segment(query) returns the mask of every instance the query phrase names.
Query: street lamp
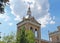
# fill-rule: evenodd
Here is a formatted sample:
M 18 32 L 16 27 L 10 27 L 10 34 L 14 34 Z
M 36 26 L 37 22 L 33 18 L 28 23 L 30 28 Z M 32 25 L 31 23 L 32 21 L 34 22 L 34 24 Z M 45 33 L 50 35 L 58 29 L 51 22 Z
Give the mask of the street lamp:
M 0 24 L 1 24 L 1 23 L 0 22 Z
M 1 31 L 0 33 L 0 40 L 1 38 Z M 0 23 L 1 25 L 1 21 Z
M 1 38 L 1 31 L 0 33 L 0 40 Z

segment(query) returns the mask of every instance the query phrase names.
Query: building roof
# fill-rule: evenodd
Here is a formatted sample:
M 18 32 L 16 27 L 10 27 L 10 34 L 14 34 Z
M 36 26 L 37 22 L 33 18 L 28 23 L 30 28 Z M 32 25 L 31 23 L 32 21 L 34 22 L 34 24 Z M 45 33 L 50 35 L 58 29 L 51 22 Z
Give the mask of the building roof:
M 42 25 L 36 21 L 34 17 L 30 17 L 32 18 L 26 18 L 28 19 L 25 18 L 20 22 L 16 25 L 18 25 L 24 22 L 27 22 L 25 23 L 30 22 L 31 22 L 35 24 Z M 39 27 L 40 27 L 40 26 L 39 25 Z
M 49 35 L 56 33 L 60 31 L 55 31 L 48 34 L 51 34 Z
M 35 18 L 32 16 L 31 15 L 31 11 L 29 6 L 27 13 L 27 17 L 23 17 L 23 20 L 16 25 L 23 23 L 24 21 L 28 21 L 41 25 L 41 24 L 37 22 Z
M 60 34 L 60 26 L 57 27 L 58 29 L 59 30 L 49 33 L 49 35 L 56 34 Z

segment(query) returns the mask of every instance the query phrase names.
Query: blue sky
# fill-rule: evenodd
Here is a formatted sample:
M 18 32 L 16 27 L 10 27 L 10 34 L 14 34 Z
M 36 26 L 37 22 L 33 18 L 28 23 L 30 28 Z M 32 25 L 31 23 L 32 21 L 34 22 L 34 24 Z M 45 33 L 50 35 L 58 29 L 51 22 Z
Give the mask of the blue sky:
M 12 32 L 15 32 L 16 33 L 16 30 L 17 30 L 17 25 L 16 24 L 22 20 L 23 16 L 26 16 L 27 8 L 28 8 L 28 3 L 27 2 L 32 2 L 32 4 L 30 6 L 31 6 L 32 16 L 34 16 L 36 18 L 37 21 L 43 25 L 41 26 L 41 36 L 42 36 L 42 39 L 48 40 L 48 29 L 50 32 L 52 32 L 57 30 L 57 26 L 59 26 L 60 25 L 60 20 L 59 19 L 60 18 L 60 0 L 46 0 L 44 1 L 44 0 L 37 0 L 36 2 L 35 0 L 31 0 L 32 1 L 24 0 L 22 1 L 22 0 L 15 0 L 15 1 L 14 0 L 10 0 L 10 6 L 8 5 L 5 7 L 5 11 L 6 13 L 5 14 L 2 14 L 2 15 L 0 14 L 0 21 L 2 24 L 0 24 L 0 32 L 2 32 L 1 35 L 3 36 L 4 35 L 4 33 L 7 35 L 8 34 Z M 35 5 L 35 4 L 37 4 Z M 14 1 L 14 2 L 13 1 Z M 36 12 L 37 11 L 37 12 Z

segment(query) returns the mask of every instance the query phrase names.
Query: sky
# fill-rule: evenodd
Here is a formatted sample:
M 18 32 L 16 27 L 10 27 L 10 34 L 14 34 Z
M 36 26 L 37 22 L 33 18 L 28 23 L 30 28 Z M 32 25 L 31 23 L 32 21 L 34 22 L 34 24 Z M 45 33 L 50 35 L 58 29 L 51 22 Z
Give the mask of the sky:
M 41 38 L 47 40 L 49 40 L 48 31 L 53 32 L 57 30 L 57 26 L 60 26 L 60 0 L 10 0 L 9 4 L 11 5 L 8 5 L 8 3 L 5 7 L 5 13 L 4 14 L 0 14 L 0 22 L 3 24 L 0 24 L 0 28 L 1 36 L 4 36 L 4 34 L 7 35 L 12 32 L 16 33 L 17 29 L 17 25 L 16 24 L 20 22 L 22 19 L 22 18 L 27 16 L 27 13 L 26 15 L 28 8 L 30 2 L 30 5 L 32 14 L 31 15 L 35 17 L 36 20 L 40 23 L 41 23 Z

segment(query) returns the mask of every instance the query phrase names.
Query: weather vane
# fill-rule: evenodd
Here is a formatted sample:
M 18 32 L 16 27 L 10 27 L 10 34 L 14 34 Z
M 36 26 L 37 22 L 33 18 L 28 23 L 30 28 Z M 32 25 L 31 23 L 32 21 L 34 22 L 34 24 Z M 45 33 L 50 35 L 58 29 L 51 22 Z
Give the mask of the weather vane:
M 31 2 L 27 2 L 29 6 L 33 3 Z

